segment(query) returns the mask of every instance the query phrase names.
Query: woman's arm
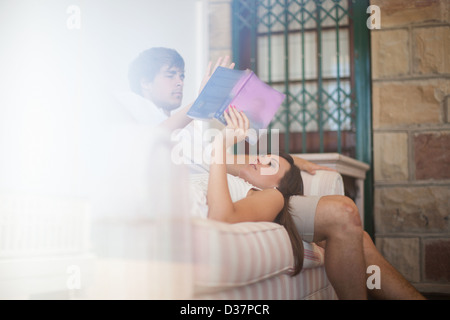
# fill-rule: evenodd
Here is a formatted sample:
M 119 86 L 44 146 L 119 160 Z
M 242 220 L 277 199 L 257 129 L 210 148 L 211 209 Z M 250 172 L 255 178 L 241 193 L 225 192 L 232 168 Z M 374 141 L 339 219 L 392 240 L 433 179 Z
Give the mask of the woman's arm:
M 209 218 L 229 223 L 266 221 L 269 222 L 273 222 L 284 206 L 284 200 L 282 194 L 275 189 L 267 189 L 260 191 L 250 191 L 248 196 L 231 204 L 233 209 L 228 211 L 222 210 L 220 212 L 212 211 L 209 207 Z
M 218 135 L 214 139 L 212 146 L 211 162 L 210 166 L 208 186 L 207 197 L 210 218 L 225 221 L 227 217 L 234 214 L 235 209 L 228 189 L 227 172 L 227 150 L 230 146 L 234 145 L 235 141 L 242 141 L 247 133 L 248 127 L 248 119 L 234 108 L 230 106 L 224 114 L 227 124 L 226 128 Z
M 224 220 L 226 216 L 231 215 L 234 211 L 234 206 L 229 192 L 227 179 L 226 154 L 226 135 L 224 134 L 225 129 L 222 133 L 215 137 L 212 146 L 211 162 L 209 170 L 209 175 L 207 195 L 208 213 L 209 218 L 220 220 Z
M 233 108 L 231 106 L 229 113 L 225 112 L 225 117 L 227 121 L 227 126 L 220 135 L 216 136 L 213 142 L 212 155 L 209 177 L 207 197 L 209 212 L 208 211 L 209 218 L 232 223 L 246 221 L 273 221 L 284 205 L 284 199 L 280 192 L 274 189 L 259 191 L 250 191 L 248 196 L 241 200 L 234 203 L 232 201 L 228 187 L 227 174 L 227 156 L 226 152 L 227 148 L 244 139 L 247 133 L 249 124 L 246 116 Z

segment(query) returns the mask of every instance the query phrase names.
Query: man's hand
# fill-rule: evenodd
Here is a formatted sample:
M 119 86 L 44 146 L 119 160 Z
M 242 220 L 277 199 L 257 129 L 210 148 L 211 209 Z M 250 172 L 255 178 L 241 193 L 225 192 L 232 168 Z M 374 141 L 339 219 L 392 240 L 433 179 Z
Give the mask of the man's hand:
M 333 169 L 328 167 L 319 165 L 314 163 L 298 157 L 299 156 L 293 156 L 295 165 L 296 165 L 303 171 L 305 171 L 312 175 L 314 175 L 318 169 L 319 170 L 335 171 L 337 171 Z
M 219 57 L 213 69 L 211 71 L 212 64 L 211 60 L 208 65 L 200 86 L 199 93 L 201 92 L 213 73 L 219 66 L 227 68 L 232 69 L 234 68 L 235 64 L 234 62 L 230 62 L 230 57 L 228 56 L 224 56 L 226 57 Z

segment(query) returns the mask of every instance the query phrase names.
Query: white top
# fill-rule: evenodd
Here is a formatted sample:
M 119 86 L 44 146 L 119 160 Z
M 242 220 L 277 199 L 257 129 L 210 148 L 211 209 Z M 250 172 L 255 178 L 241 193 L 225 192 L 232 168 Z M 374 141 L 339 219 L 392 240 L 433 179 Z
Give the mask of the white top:
M 194 174 L 190 176 L 189 183 L 189 188 L 191 203 L 191 215 L 198 217 L 207 218 L 208 214 L 208 208 L 206 199 L 207 191 L 208 186 L 209 174 Z M 260 189 L 252 185 L 241 178 L 228 174 L 227 175 L 227 179 L 230 195 L 233 202 L 236 202 L 246 197 L 249 191 L 252 189 L 260 190 Z

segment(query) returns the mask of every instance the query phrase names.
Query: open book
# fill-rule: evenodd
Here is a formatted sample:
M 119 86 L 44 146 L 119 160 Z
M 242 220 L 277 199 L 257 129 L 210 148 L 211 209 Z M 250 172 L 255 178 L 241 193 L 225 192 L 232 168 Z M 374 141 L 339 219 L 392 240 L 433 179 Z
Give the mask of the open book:
M 226 124 L 223 114 L 229 105 L 234 105 L 239 111 L 243 111 L 249 119 L 250 127 L 256 130 L 268 128 L 267 127 L 285 98 L 284 94 L 274 89 L 259 79 L 253 71 L 249 70 L 235 70 L 222 67 L 218 67 L 209 80 L 188 112 L 188 116 L 195 119 L 217 119 L 224 124 Z

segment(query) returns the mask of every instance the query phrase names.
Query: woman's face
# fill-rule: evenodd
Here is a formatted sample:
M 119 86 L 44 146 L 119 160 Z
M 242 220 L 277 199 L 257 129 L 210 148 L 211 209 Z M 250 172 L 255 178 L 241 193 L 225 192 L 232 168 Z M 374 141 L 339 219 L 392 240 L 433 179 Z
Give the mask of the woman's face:
M 263 189 L 278 187 L 280 181 L 288 170 L 290 169 L 290 165 L 288 161 L 282 157 L 275 155 L 267 155 L 265 156 L 258 156 L 253 159 L 250 164 L 244 165 L 239 172 L 239 176 L 254 186 Z

